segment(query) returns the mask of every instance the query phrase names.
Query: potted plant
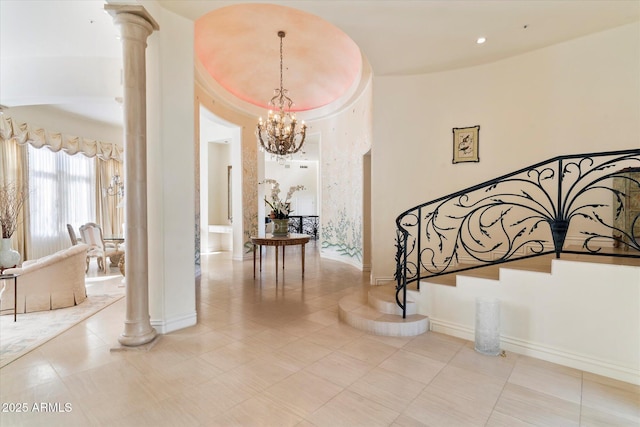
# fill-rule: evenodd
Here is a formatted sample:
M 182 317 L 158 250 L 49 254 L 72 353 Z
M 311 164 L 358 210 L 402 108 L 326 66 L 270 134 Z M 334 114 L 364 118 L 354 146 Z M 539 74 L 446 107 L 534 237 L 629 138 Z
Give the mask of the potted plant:
M 0 250 L 0 269 L 10 268 L 18 265 L 21 257 L 19 253 L 11 248 L 11 237 L 16 230 L 18 225 L 21 211 L 29 193 L 25 189 L 17 187 L 15 184 L 10 183 L 0 184 L 0 227 L 1 231 Z
M 285 199 L 281 200 L 279 196 L 280 190 L 279 183 L 275 180 L 271 179 L 267 179 L 263 182 L 272 185 L 272 189 L 270 197 L 272 201 L 269 201 L 265 195 L 265 202 L 271 209 L 269 216 L 274 221 L 274 228 L 273 235 L 280 236 L 286 236 L 288 233 L 289 214 L 293 211 L 290 208 L 290 200 L 294 192 L 301 190 L 305 190 L 305 186 L 299 185 L 290 187 L 290 188 Z

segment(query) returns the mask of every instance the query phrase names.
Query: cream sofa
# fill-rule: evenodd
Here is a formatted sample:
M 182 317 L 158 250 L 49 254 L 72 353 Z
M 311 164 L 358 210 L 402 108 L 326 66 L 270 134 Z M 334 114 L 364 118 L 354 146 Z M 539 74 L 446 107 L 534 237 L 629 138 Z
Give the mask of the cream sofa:
M 25 261 L 20 268 L 5 269 L 4 274 L 18 273 L 17 312 L 20 313 L 49 310 L 77 305 L 86 299 L 85 274 L 86 260 L 88 245 L 84 244 L 79 244 L 36 260 Z M 14 285 L 13 280 L 4 280 L 5 289 L 0 302 L 0 314 L 13 314 L 14 300 Z

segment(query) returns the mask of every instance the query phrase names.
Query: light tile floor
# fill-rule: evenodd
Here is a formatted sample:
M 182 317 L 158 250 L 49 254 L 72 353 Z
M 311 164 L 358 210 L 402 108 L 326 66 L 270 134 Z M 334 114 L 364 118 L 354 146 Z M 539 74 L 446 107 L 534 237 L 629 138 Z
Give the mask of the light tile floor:
M 160 337 L 151 351 L 110 352 L 123 328 L 124 300 L 117 303 L 0 370 L 1 425 L 5 427 L 50 425 L 83 426 L 522 426 L 640 426 L 640 387 L 511 353 L 506 358 L 478 355 L 470 342 L 431 332 L 416 337 L 402 338 L 371 336 L 338 322 L 337 301 L 348 293 L 366 291 L 368 276 L 345 264 L 320 259 L 312 242 L 307 247 L 306 278 L 301 280 L 299 251 L 288 248 L 286 269 L 275 284 L 272 247 L 267 251 L 262 274 L 254 281 L 251 262 L 231 261 L 228 253 L 204 255 L 197 295 L 198 325 Z

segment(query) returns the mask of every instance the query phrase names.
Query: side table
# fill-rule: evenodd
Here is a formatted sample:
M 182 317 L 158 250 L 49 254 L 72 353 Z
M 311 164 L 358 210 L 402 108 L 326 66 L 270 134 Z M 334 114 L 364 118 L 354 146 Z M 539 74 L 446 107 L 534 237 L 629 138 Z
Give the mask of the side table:
M 3 281 L 13 279 L 14 283 L 14 322 L 18 321 L 17 320 L 17 282 L 18 274 L 1 274 L 0 277 L 0 281 Z M 4 286 L 3 289 L 4 291 Z
M 303 234 L 297 234 L 291 233 L 286 236 L 274 236 L 271 234 L 263 237 L 255 236 L 251 236 L 250 239 L 253 245 L 253 275 L 255 280 L 256 275 L 255 271 L 256 265 L 256 246 L 259 246 L 260 260 L 260 273 L 262 270 L 262 246 L 275 246 L 275 263 L 276 283 L 278 279 L 278 247 L 282 245 L 282 267 L 284 270 L 285 256 L 285 246 L 294 245 L 301 245 L 302 267 L 302 278 L 304 278 L 305 264 L 305 244 L 309 242 L 311 236 Z

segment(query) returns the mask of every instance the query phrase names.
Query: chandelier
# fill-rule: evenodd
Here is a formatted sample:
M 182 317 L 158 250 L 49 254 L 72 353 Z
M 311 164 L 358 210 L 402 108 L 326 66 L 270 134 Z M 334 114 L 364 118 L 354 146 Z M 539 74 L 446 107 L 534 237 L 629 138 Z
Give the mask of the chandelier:
M 285 36 L 285 31 L 278 31 L 278 36 L 280 39 L 280 88 L 275 88 L 273 97 L 268 104 L 278 111 L 269 110 L 267 119 L 264 122 L 261 116 L 255 132 L 260 142 L 260 149 L 268 152 L 275 156 L 279 161 L 283 161 L 286 156 L 290 156 L 300 150 L 304 142 L 306 134 L 306 126 L 303 120 L 299 127 L 294 113 L 289 112 L 294 102 L 287 96 L 288 90 L 283 88 L 283 39 Z
M 120 175 L 116 173 L 111 177 L 111 183 L 108 187 L 104 189 L 105 193 L 109 196 L 113 196 L 124 197 L 124 184 L 120 177 Z

